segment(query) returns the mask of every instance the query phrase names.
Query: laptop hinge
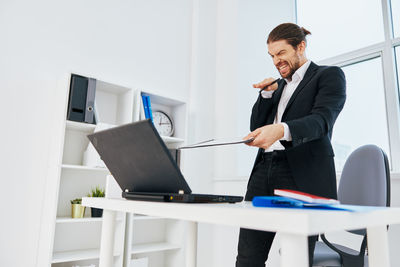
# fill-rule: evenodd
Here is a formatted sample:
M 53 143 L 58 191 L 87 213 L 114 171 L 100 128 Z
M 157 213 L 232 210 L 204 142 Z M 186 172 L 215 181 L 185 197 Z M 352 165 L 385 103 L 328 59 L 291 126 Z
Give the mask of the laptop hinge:
M 184 194 L 184 190 L 180 190 L 179 189 L 178 194 L 183 195 Z

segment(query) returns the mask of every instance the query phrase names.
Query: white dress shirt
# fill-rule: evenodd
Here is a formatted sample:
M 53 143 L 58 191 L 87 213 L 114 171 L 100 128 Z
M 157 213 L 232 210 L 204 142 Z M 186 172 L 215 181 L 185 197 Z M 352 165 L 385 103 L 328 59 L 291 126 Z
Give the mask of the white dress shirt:
M 277 112 L 273 124 L 282 124 L 284 128 L 284 136 L 279 140 L 291 141 L 292 139 L 288 125 L 285 122 L 281 123 L 282 116 L 291 97 L 296 89 L 303 78 L 311 62 L 309 59 L 308 61 L 301 66 L 292 76 L 292 80 L 285 79 L 286 85 L 284 86 L 282 94 L 279 102 Z M 274 143 L 267 149 L 265 149 L 265 152 L 271 152 L 275 150 L 284 150 L 285 148 L 278 140 Z M 274 91 L 262 91 L 260 95 L 264 98 L 271 98 Z

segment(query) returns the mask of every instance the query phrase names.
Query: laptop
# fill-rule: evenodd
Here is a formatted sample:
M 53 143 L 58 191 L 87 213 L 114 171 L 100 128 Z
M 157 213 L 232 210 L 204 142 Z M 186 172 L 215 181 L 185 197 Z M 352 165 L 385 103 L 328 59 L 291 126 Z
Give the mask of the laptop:
M 243 196 L 214 195 L 204 194 L 193 194 L 190 188 L 176 163 L 173 159 L 169 151 L 150 120 L 144 120 L 137 122 L 127 124 L 88 135 L 89 140 L 93 145 L 118 184 L 122 190 L 122 197 L 127 199 L 136 200 L 173 202 L 196 203 L 207 203 L 224 202 L 233 203 L 243 201 Z

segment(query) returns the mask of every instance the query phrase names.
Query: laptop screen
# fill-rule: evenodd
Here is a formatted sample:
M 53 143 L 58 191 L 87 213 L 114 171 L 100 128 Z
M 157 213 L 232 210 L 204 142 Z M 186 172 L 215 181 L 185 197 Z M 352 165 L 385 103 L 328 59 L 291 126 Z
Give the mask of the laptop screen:
M 178 193 L 181 189 L 186 193 L 191 193 L 191 190 L 178 167 L 172 158 L 167 148 L 150 120 L 144 120 L 87 135 L 89 139 L 96 149 L 107 167 L 123 191 L 129 190 L 129 192 L 168 193 Z

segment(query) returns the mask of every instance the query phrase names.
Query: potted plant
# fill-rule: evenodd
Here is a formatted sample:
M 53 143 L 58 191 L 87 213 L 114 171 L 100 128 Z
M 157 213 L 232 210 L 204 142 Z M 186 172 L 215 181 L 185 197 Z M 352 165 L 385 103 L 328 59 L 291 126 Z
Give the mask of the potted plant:
M 85 206 L 81 206 L 82 200 L 81 198 L 77 198 L 75 199 L 70 201 L 71 203 L 71 217 L 74 218 L 83 218 L 84 216 L 85 210 Z
M 86 196 L 89 197 L 105 197 L 105 190 L 97 186 L 96 188 L 91 190 L 91 192 Z M 93 208 L 92 206 L 91 211 L 91 217 L 102 217 L 103 209 Z

